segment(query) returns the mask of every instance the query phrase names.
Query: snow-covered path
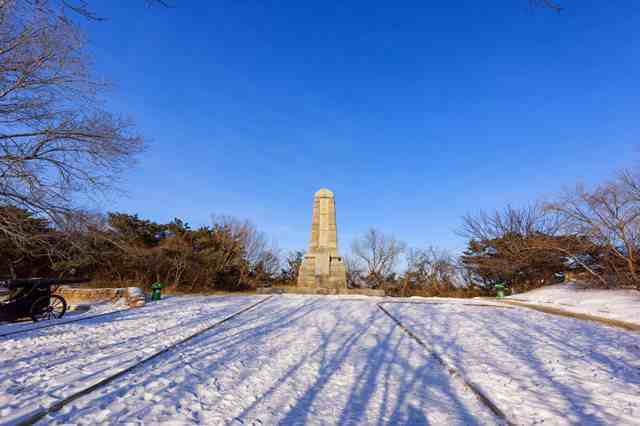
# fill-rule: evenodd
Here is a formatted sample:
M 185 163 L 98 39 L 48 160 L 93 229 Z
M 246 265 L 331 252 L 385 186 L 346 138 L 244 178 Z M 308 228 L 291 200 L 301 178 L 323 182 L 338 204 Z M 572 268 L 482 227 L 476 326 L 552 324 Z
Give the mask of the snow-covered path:
M 13 419 L 20 418 L 36 412 L 132 365 L 149 356 L 261 299 L 257 297 L 187 297 L 173 298 L 138 309 L 117 312 L 104 316 L 0 338 L 0 423 L 11 423 Z
M 603 425 L 640 424 L 640 335 L 584 321 L 553 316 L 521 308 L 497 308 L 445 303 L 385 303 L 384 307 L 451 365 L 461 371 L 467 379 L 476 384 L 517 424 L 578 424 Z
M 379 310 L 371 300 L 349 301 L 329 297 L 279 296 L 197 338 L 188 344 L 118 380 L 74 402 L 43 421 L 50 424 L 77 423 L 83 424 L 136 422 L 148 424 L 176 423 L 228 424 L 497 424 L 497 420 L 459 380 L 451 378 L 434 359 Z
M 513 295 L 506 298 L 540 305 L 556 307 L 566 311 L 585 314 L 633 323 L 640 325 L 640 291 L 629 289 L 601 289 L 583 288 L 574 282 L 570 282 L 555 285 L 547 286 L 524 293 Z
M 479 302 L 456 300 L 423 300 L 419 303 L 386 303 L 390 299 L 278 295 L 244 313 L 244 309 L 266 299 L 262 296 L 200 297 L 172 298 L 138 309 L 0 338 L 0 424 L 12 424 L 20 415 L 26 415 L 126 369 L 197 332 L 206 331 L 71 402 L 41 420 L 41 424 L 256 424 L 500 424 L 498 420 L 457 377 L 452 377 L 429 352 L 434 351 L 484 392 L 515 424 L 640 424 L 640 334 L 568 318 L 557 317 L 526 309 L 501 306 L 479 306 Z M 427 345 L 423 348 L 377 307 L 378 301 Z M 238 311 L 243 313 L 213 328 L 208 328 Z

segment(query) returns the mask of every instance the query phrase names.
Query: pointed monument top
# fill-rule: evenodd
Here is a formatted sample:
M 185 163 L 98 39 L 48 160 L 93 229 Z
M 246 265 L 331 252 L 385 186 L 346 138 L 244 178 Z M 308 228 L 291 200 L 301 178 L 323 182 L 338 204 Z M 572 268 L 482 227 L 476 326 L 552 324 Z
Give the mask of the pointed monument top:
M 324 188 L 322 188 L 315 193 L 315 197 L 329 197 L 333 198 L 334 196 L 333 192 L 328 189 Z

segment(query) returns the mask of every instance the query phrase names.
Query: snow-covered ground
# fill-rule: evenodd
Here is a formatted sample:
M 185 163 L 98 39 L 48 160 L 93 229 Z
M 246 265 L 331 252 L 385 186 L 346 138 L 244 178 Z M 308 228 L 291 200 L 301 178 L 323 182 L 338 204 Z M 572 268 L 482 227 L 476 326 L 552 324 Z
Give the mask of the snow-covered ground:
M 206 327 L 257 301 L 256 297 L 186 297 L 182 298 L 174 297 L 163 301 L 149 304 L 142 308 L 115 312 L 109 315 L 8 336 L 0 338 L 0 424 L 12 422 L 16 418 L 22 418 L 38 411 L 130 366 L 177 341 Z M 4 334 L 4 325 L 0 330 L 0 334 Z
M 634 323 L 640 325 L 640 291 L 630 290 L 585 289 L 577 287 L 575 283 L 571 282 L 544 287 L 525 293 L 513 295 L 507 298 L 530 303 L 553 306 L 564 310 Z
M 233 423 L 264 424 L 496 424 L 496 418 L 457 380 L 453 379 L 419 346 L 382 313 L 371 300 L 338 300 L 329 297 L 279 296 L 160 357 L 153 362 L 72 403 L 56 414 L 43 419 L 43 423 L 79 423 L 83 424 L 137 422 L 148 424 L 195 422 L 212 425 Z M 14 382 L 11 387 L 3 385 L 1 393 L 11 388 L 16 405 L 30 405 L 46 397 L 59 385 L 66 390 L 90 384 L 104 369 L 119 368 L 134 355 L 154 344 L 154 339 L 148 338 L 156 322 L 149 315 L 171 317 L 173 313 L 147 311 L 130 320 L 128 333 L 120 331 L 125 324 L 114 323 L 109 329 L 102 331 L 85 324 L 81 336 L 71 330 L 54 334 L 43 330 L 40 336 L 2 343 L 3 355 L 19 363 L 31 360 L 31 365 L 22 365 L 8 382 Z M 85 339 L 100 340 L 103 344 L 89 348 L 83 344 L 83 351 L 94 354 L 88 360 L 81 352 L 63 349 Z M 192 313 L 183 327 L 212 315 Z M 204 303 L 194 300 L 184 308 L 196 310 Z M 0 372 L 10 371 L 8 358 Z M 166 341 L 166 335 L 160 334 L 157 343 Z
M 203 333 L 66 405 L 41 420 L 42 424 L 263 424 L 497 424 L 501 423 L 457 377 L 452 377 L 429 352 L 433 350 L 477 385 L 517 424 L 640 424 L 640 335 L 588 322 L 549 315 L 523 308 L 478 306 L 481 302 L 439 299 L 437 303 L 384 303 L 385 307 L 425 342 L 427 349 L 419 345 L 376 306 L 378 302 L 389 302 L 389 298 L 278 295 L 226 322 Z M 0 424 L 36 411 L 95 383 L 259 301 L 267 296 L 227 296 L 223 297 L 174 297 L 139 309 L 0 338 Z
M 26 320 L 14 323 L 0 322 L 0 336 L 11 333 L 33 330 L 44 327 L 49 327 L 55 324 L 62 324 L 70 322 L 74 322 L 82 318 L 92 317 L 122 310 L 128 309 L 126 305 L 120 303 L 116 304 L 107 302 L 90 305 L 76 306 L 70 307 L 62 318 L 55 320 L 51 320 L 35 323 L 30 320 Z
M 399 319 L 449 364 L 460 371 L 468 380 L 478 385 L 507 415 L 510 420 L 518 424 L 576 424 L 603 425 L 640 424 L 640 334 L 575 319 L 555 316 L 517 307 L 482 307 L 471 304 L 394 303 L 382 305 Z

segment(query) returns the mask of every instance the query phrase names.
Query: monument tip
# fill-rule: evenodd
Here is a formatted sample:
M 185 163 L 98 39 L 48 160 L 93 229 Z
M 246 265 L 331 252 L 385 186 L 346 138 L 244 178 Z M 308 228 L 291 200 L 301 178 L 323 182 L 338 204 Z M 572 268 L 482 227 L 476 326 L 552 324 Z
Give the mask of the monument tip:
M 334 197 L 334 196 L 333 192 L 326 188 L 322 188 L 315 193 L 315 197 Z

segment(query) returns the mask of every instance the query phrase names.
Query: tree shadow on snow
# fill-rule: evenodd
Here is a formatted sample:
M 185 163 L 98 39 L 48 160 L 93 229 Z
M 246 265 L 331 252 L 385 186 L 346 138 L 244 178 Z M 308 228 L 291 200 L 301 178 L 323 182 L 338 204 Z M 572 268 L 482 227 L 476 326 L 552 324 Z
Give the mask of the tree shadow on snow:
M 512 386 L 521 391 L 519 395 L 506 395 L 512 398 L 521 397 L 522 403 L 500 408 L 517 414 L 522 409 L 548 411 L 554 418 L 594 425 L 603 425 L 622 420 L 612 413 L 607 400 L 599 396 L 585 370 L 608 376 L 609 381 L 616 381 L 632 395 L 640 382 L 640 363 L 637 350 L 640 337 L 634 334 L 573 319 L 553 317 L 538 313 L 519 310 L 497 310 L 485 307 L 466 306 L 462 308 L 423 306 L 408 308 L 395 304 L 393 312 L 431 347 L 471 380 L 482 378 L 486 384 L 482 386 L 491 393 L 491 386 Z M 486 342 L 483 347 L 473 346 L 469 339 L 478 337 Z M 549 386 L 553 392 L 547 392 L 538 386 Z M 616 342 L 616 351 L 611 351 L 611 342 Z M 621 397 L 617 391 L 610 399 Z M 497 393 L 504 393 L 504 389 L 493 389 Z M 640 403 L 640 398 L 636 398 L 636 404 Z
M 67 412 L 58 414 L 56 420 L 69 421 L 78 417 L 89 418 L 108 401 L 110 406 L 125 406 L 110 417 L 109 422 L 142 421 L 167 421 L 208 422 L 205 416 L 217 413 L 247 424 L 256 419 L 268 424 L 303 424 L 307 422 L 342 424 L 399 424 L 428 425 L 428 414 L 455 415 L 453 421 L 463 424 L 479 423 L 468 400 L 461 399 L 460 392 L 444 369 L 371 302 L 332 301 L 321 297 L 291 298 L 274 299 L 195 339 L 183 348 L 177 349 L 132 372 L 127 380 L 118 380 L 103 389 L 87 396 L 81 406 L 73 406 Z M 139 399 L 146 391 L 153 391 L 154 400 Z M 230 396 L 234 402 L 227 411 L 225 402 Z M 280 367 L 271 369 L 270 360 Z M 131 399 L 140 403 L 126 405 Z

